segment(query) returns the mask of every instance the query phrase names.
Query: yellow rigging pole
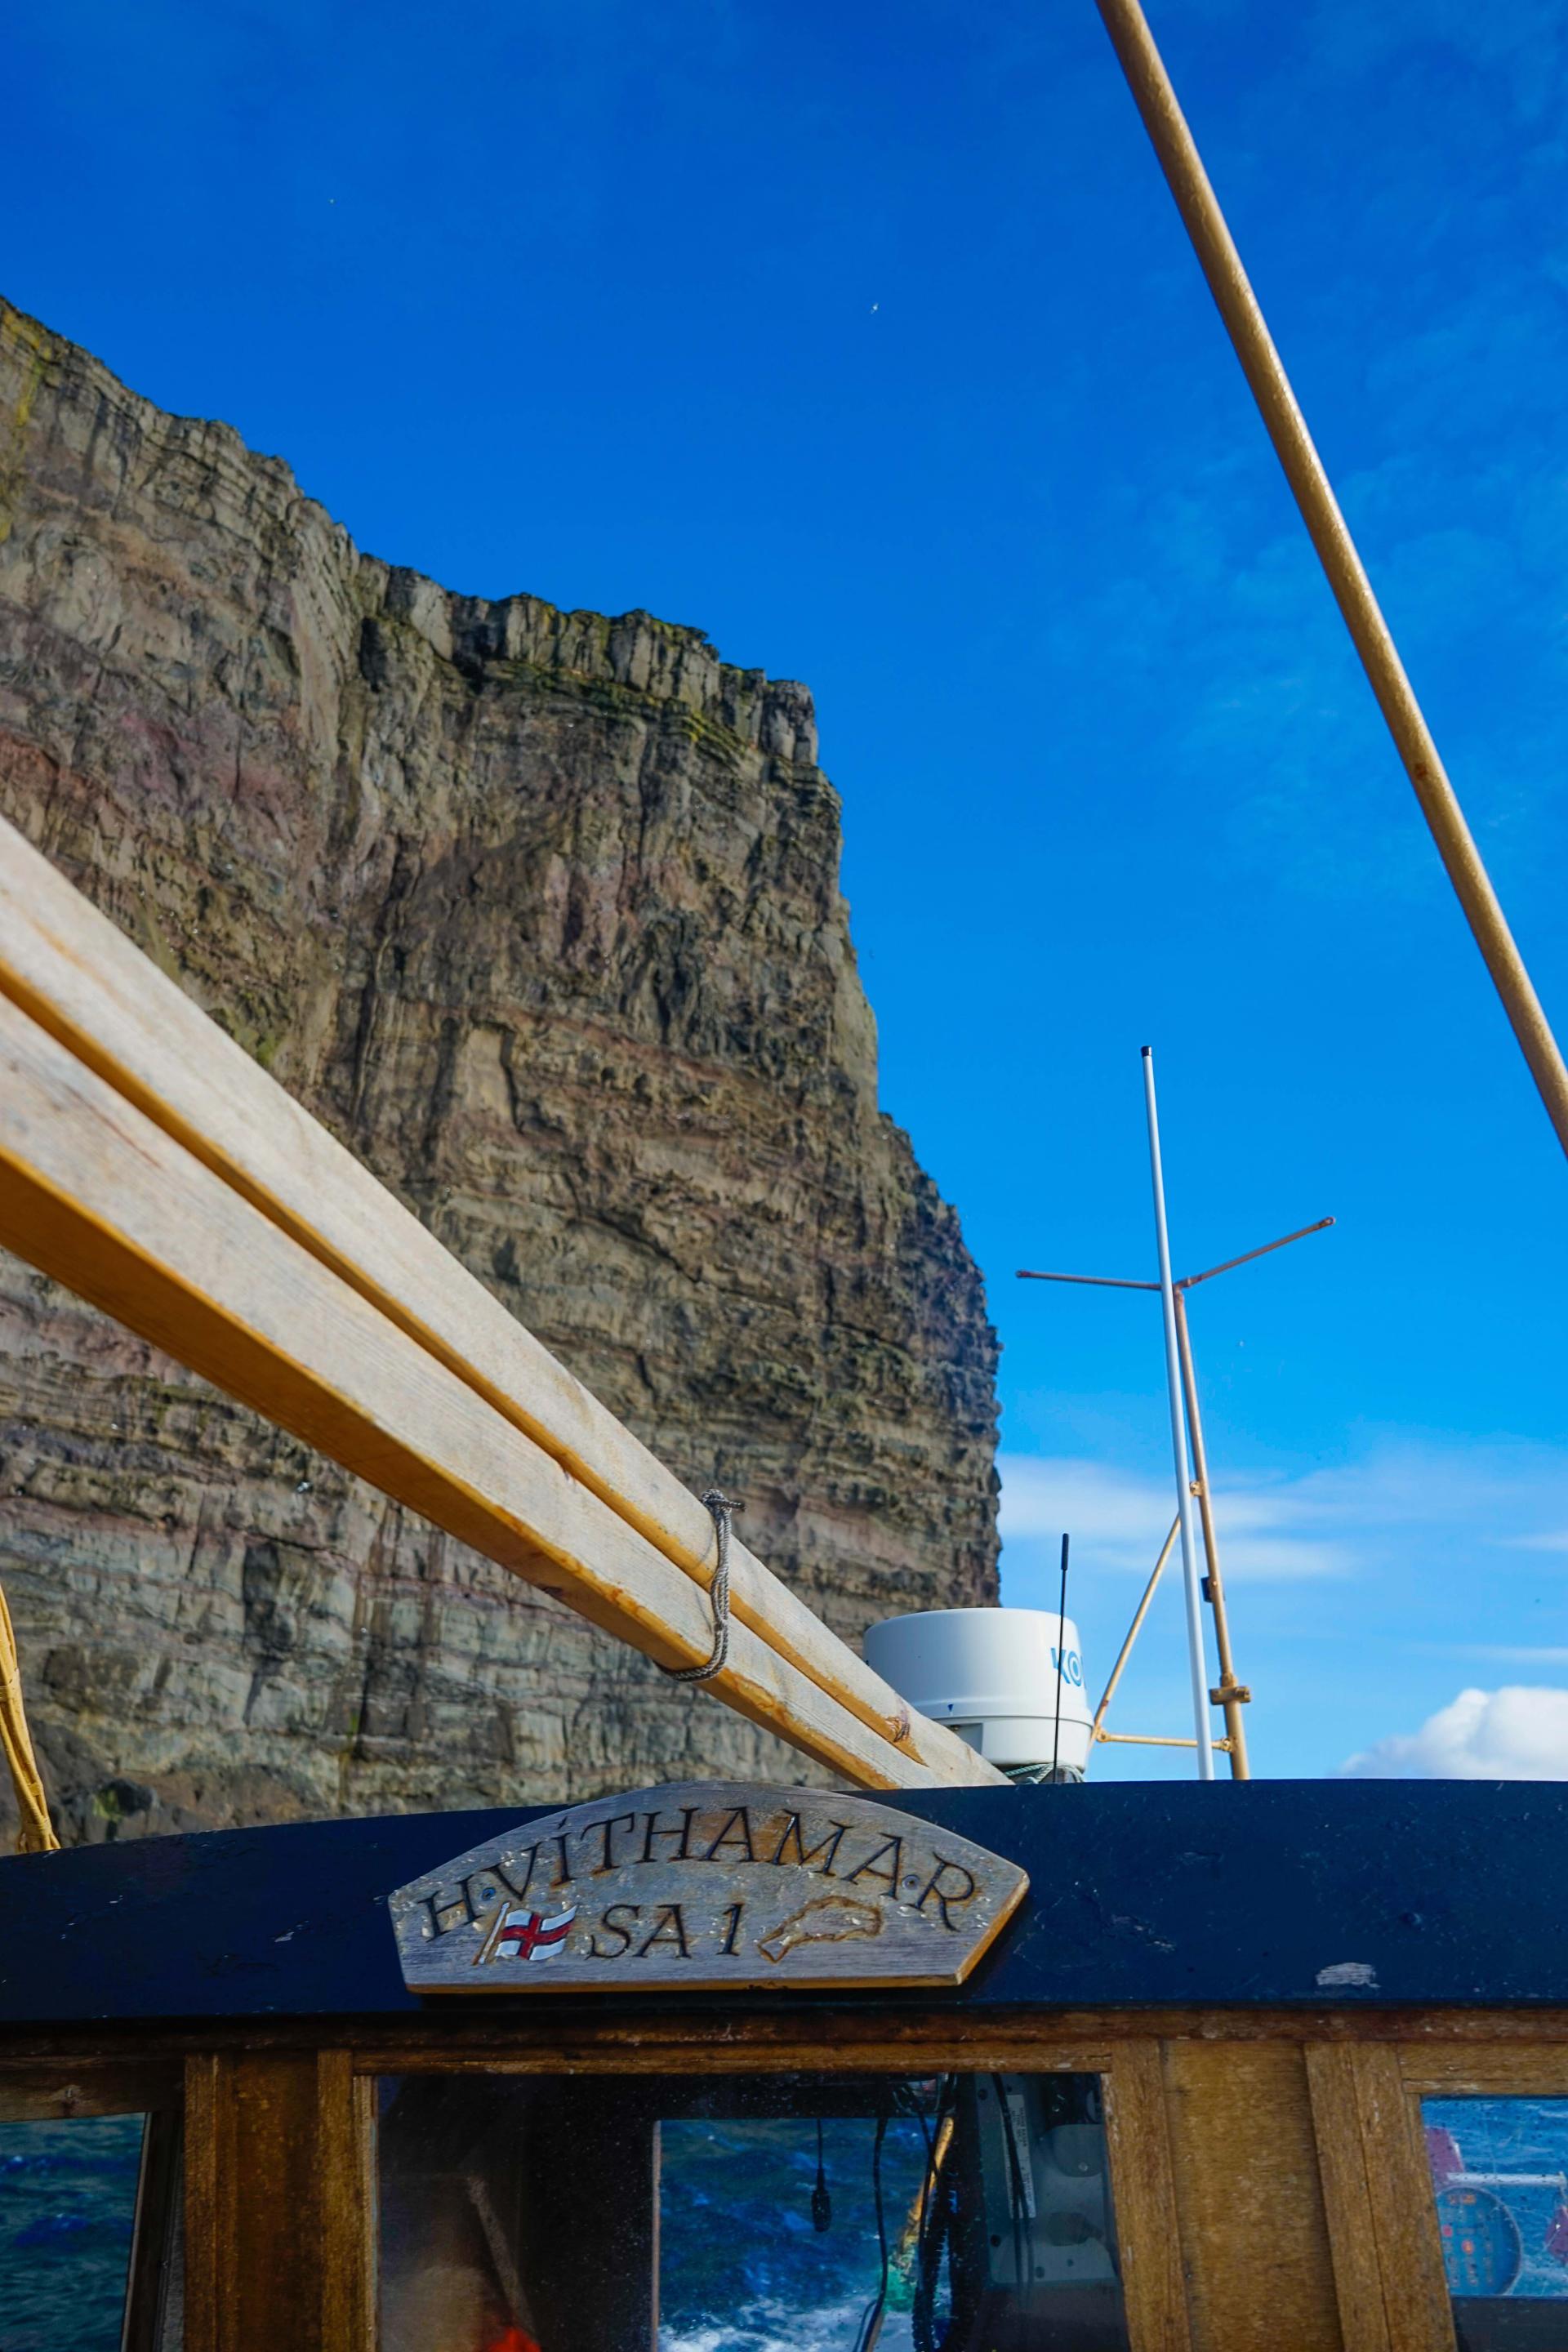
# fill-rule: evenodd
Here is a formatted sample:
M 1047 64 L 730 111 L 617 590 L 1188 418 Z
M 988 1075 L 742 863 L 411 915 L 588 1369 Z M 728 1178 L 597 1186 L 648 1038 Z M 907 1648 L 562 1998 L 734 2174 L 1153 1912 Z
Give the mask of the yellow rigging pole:
M 58 1850 L 59 1842 L 53 1829 L 26 1721 L 15 1636 L 4 1591 L 0 1589 L 0 1750 L 9 1772 L 18 1811 L 17 1853 L 24 1853 Z
M 1139 0 L 1097 0 L 1097 5 L 1273 445 L 1449 877 L 1564 1151 L 1568 1153 L 1568 1068 L 1522 960 L 1304 419 Z

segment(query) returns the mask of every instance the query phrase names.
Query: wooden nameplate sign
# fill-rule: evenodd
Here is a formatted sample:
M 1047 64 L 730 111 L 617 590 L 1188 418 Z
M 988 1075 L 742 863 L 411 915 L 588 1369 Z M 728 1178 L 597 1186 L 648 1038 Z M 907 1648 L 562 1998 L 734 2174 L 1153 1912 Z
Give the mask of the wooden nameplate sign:
M 961 1836 L 865 1798 L 744 1783 L 691 1782 L 599 1800 L 519 1825 L 395 1892 L 389 1902 L 405 1984 L 417 1994 L 567 1991 L 958 1986 L 1021 1902 L 1029 1883 L 1022 1868 Z

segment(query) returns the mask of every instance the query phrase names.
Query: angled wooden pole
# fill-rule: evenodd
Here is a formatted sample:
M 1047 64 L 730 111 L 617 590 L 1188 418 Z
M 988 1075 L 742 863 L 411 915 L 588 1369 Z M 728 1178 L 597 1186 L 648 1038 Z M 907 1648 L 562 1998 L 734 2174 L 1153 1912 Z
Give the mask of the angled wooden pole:
M 176 1150 L 168 1181 L 178 1190 L 204 1171 L 258 1223 L 287 1240 L 542 1454 L 644 1549 L 689 1582 L 701 1614 L 717 1558 L 713 1522 L 700 1502 L 345 1150 L 7 824 L 0 819 L 0 1005 L 15 1008 Z M 946 1728 L 918 1715 L 733 1537 L 730 1550 L 732 1617 L 790 1671 L 860 1723 L 874 1753 L 891 1745 L 914 1771 L 888 1785 L 986 1781 L 1002 1777 Z M 230 1384 L 185 1349 L 179 1318 L 161 1326 L 160 1345 L 225 1386 Z M 177 1230 L 168 1234 L 165 1273 L 176 1282 L 181 1265 Z M 265 1381 L 245 1400 L 273 1419 Z M 74 1289 L 71 1252 L 49 1270 Z M 707 1643 L 668 1662 L 688 1664 L 707 1656 Z M 27 1254 L 0 1216 L 0 1241 Z
M 1563 1150 L 1568 1153 L 1568 1068 L 1529 975 L 1306 423 L 1139 1 L 1097 0 L 1097 5 L 1250 389 L 1447 873 Z
M 18 1814 L 16 1852 L 24 1853 L 56 1851 L 60 1843 L 54 1831 L 26 1719 L 17 1650 L 5 1592 L 0 1589 L 0 1750 L 10 1775 Z
M 1102 1726 L 1180 1530 L 1180 1521 L 1178 1517 L 1173 1520 L 1116 1659 L 1092 1721 L 1091 1740 L 1098 1740 L 1110 1737 L 1103 1732 Z
M 9 1001 L 0 998 L 0 1242 L 233 1395 L 611 1633 L 670 1666 L 706 1659 L 712 1632 L 705 1591 L 457 1375 L 115 1092 Z M 727 1664 L 709 1686 L 716 1696 L 858 1786 L 914 1787 L 1002 1778 L 960 1741 L 926 1743 L 924 1717 L 899 1742 L 879 1732 L 742 1622 L 733 1622 Z M 819 1664 L 826 1669 L 837 1644 L 823 1627 Z

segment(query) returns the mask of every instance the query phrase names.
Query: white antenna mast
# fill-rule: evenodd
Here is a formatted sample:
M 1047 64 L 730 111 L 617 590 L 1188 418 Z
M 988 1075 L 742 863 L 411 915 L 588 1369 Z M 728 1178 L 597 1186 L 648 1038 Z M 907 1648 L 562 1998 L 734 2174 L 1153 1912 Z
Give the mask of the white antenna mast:
M 1151 1049 L 1145 1048 L 1143 1066 L 1160 1265 L 1159 1281 L 1019 1269 L 1019 1278 L 1161 1294 L 1163 1303 L 1178 1507 L 1093 1719 L 1089 1740 L 1196 1748 L 1201 1778 L 1213 1779 L 1213 1748 L 1227 1751 L 1233 1778 L 1250 1778 L 1242 1713 L 1252 1694 L 1235 1674 L 1220 1564 L 1219 1549 L 1184 1295 L 1200 1285 L 1333 1225 L 1329 1216 L 1196 1273 L 1172 1279 Z M 1194 1739 L 1106 1731 L 1103 1721 L 1178 1536 L 1182 1537 L 1197 1738 Z M 1199 1599 L 1213 1608 L 1219 1671 L 1218 1687 L 1208 1691 Z M 1191 1503 L 1195 1495 L 1199 1507 L 1207 1576 L 1196 1579 Z M 1226 1735 L 1216 1742 L 1209 1730 L 1207 1703 L 1223 1709 Z
M 1170 1416 L 1181 1545 L 1198 1778 L 1206 1782 L 1214 1778 L 1207 1671 L 1202 1621 L 1202 1593 L 1194 1528 L 1187 1437 L 1163 1175 L 1152 1047 L 1143 1046 L 1142 1055 L 1163 1326 Z

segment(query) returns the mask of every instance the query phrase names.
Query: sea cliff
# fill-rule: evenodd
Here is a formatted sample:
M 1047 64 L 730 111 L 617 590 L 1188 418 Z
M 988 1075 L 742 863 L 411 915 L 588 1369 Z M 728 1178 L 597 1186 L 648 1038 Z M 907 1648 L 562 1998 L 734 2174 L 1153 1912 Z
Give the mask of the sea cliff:
M 229 427 L 161 413 L 81 350 L 0 304 L 0 809 L 408 1204 L 500 1298 L 689 1482 L 741 1496 L 744 1539 L 847 1638 L 890 1612 L 995 1599 L 994 1335 L 957 1221 L 877 1102 L 876 1041 L 837 883 L 841 820 L 804 688 L 725 665 L 696 629 L 456 594 L 362 553 L 278 459 L 256 456 Z M 0 1574 L 17 1624 L 34 1728 L 64 1835 L 80 1838 L 331 1811 L 581 1798 L 615 1785 L 708 1773 L 808 1778 L 790 1753 L 248 1413 L 14 1260 L 0 1259 Z

